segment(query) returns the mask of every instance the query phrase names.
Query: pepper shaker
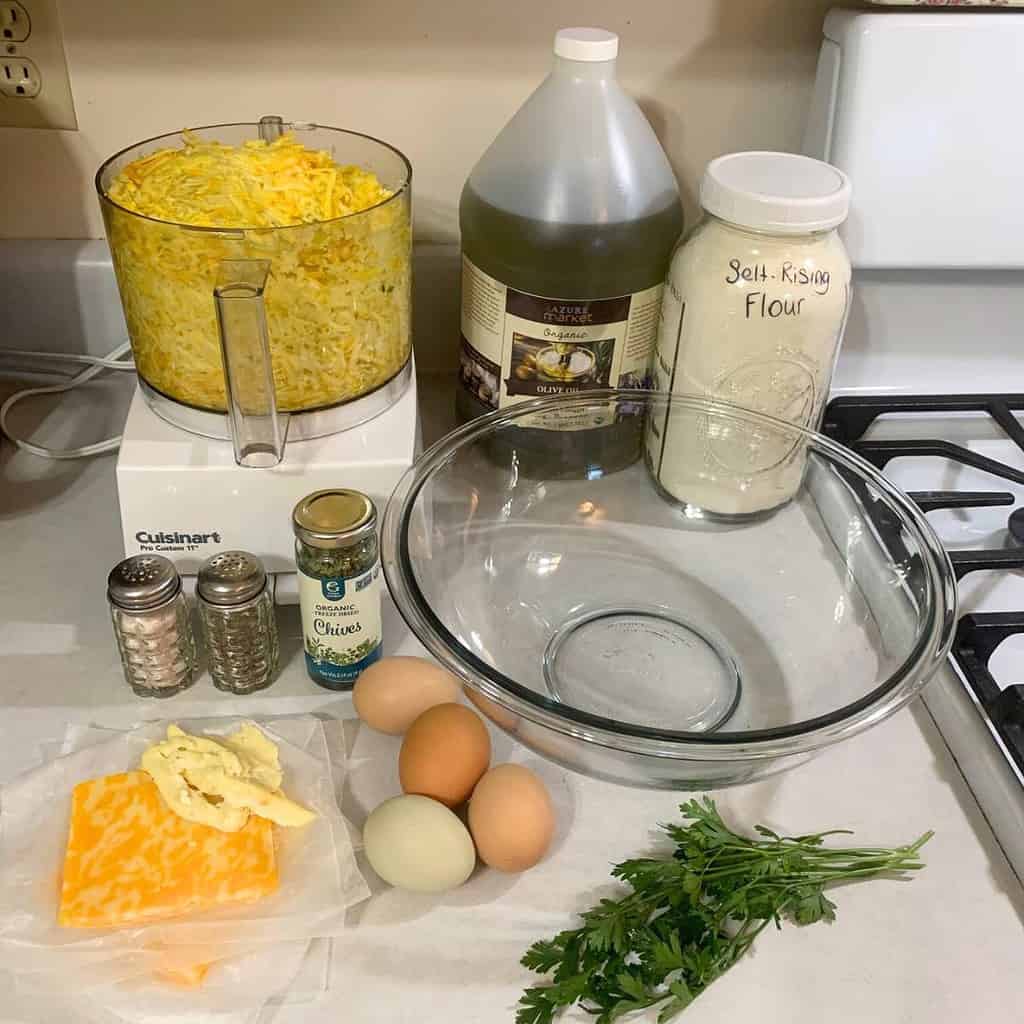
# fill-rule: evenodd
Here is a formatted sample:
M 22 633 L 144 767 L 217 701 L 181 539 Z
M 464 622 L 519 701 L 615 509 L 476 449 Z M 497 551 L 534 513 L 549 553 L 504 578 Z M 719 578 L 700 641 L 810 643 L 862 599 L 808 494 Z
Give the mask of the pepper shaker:
M 273 682 L 279 663 L 279 641 L 273 603 L 264 566 L 257 557 L 245 551 L 227 551 L 209 557 L 199 569 L 196 592 L 200 619 L 206 636 L 208 664 L 213 683 L 220 690 L 237 694 L 246 694 L 265 688 Z
M 177 571 L 168 559 L 159 555 L 135 555 L 120 561 L 109 574 L 107 595 L 116 639 L 126 680 L 136 694 L 149 697 L 169 697 L 191 686 L 194 681 L 196 659 L 194 639 L 188 607 Z

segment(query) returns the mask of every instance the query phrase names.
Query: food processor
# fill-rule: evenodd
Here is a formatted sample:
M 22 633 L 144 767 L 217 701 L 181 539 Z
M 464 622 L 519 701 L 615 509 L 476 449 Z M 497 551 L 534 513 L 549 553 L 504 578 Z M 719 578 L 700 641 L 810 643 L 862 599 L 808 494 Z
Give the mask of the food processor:
M 296 501 L 312 490 L 341 486 L 362 490 L 381 506 L 416 455 L 419 434 L 411 339 L 411 166 L 398 150 L 368 135 L 268 116 L 258 122 L 216 125 L 155 137 L 119 152 L 100 166 L 96 182 L 139 380 L 126 421 L 116 469 L 125 554 L 158 552 L 172 559 L 183 574 L 194 575 L 203 559 L 222 550 L 243 549 L 260 557 L 271 574 L 295 573 L 289 515 Z M 339 173 L 355 167 L 372 173 L 387 192 L 385 198 L 363 210 L 338 217 L 272 227 L 182 223 L 134 212 L 111 196 L 112 185 L 165 158 L 167 152 L 210 142 L 230 146 L 272 144 L 283 137 L 329 155 L 336 174 L 324 187 L 344 188 Z M 293 588 L 278 578 L 278 598 L 288 600 Z M 218 181 L 203 179 L 194 187 L 215 191 Z

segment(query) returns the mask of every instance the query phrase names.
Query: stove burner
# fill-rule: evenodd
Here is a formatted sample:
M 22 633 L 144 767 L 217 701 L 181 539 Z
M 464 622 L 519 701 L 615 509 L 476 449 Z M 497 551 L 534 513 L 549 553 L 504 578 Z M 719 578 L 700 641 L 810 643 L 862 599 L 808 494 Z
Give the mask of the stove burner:
M 1019 484 L 1024 484 L 1024 472 L 955 444 L 942 440 L 862 440 L 864 434 L 879 416 L 888 413 L 953 412 L 985 412 L 1000 426 L 1009 439 L 1024 451 L 1024 429 L 1014 415 L 1015 411 L 1024 412 L 1024 394 L 998 395 L 962 395 L 858 396 L 835 398 L 827 405 L 822 432 L 852 449 L 881 471 L 896 457 L 921 456 L 942 457 Z M 1004 549 L 956 550 L 948 552 L 958 579 L 975 570 L 1024 569 L 1024 509 L 1011 513 L 1008 530 L 1020 543 Z M 1014 504 L 1014 496 L 1008 492 L 909 492 L 908 496 L 925 512 L 941 508 L 969 508 Z
M 1001 689 L 989 669 L 990 658 L 1003 641 L 1012 636 L 1024 632 L 1024 613 L 977 613 L 963 616 L 958 624 L 952 655 L 963 677 L 974 693 L 1019 769 L 1024 772 L 1024 685 L 1016 684 Z
M 1024 508 L 1018 509 L 1011 513 L 1008 520 L 1008 530 L 1014 542 L 1018 545 L 1024 545 Z

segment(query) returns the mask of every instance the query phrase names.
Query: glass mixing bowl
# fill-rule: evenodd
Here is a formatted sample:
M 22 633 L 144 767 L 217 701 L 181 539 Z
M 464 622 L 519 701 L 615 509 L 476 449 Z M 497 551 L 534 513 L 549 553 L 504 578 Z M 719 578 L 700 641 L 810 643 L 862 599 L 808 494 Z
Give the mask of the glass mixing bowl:
M 947 555 L 917 507 L 865 461 L 827 438 L 761 414 L 717 402 L 636 391 L 596 390 L 572 397 L 533 400 L 483 417 L 442 438 L 406 473 L 388 504 L 381 531 L 385 573 L 397 607 L 426 649 L 467 684 L 468 696 L 497 725 L 540 754 L 582 773 L 634 785 L 697 790 L 746 781 L 802 763 L 819 749 L 868 729 L 913 699 L 948 653 L 955 621 L 955 580 Z M 604 417 L 635 431 L 645 417 L 695 439 L 685 447 L 695 495 L 726 496 L 764 487 L 763 473 L 789 473 L 793 459 L 805 464 L 795 498 L 769 514 L 722 521 L 694 501 L 680 502 L 657 487 L 643 458 L 612 474 L 584 455 L 553 478 L 531 471 L 529 451 L 515 447 L 516 429 L 555 408 Z

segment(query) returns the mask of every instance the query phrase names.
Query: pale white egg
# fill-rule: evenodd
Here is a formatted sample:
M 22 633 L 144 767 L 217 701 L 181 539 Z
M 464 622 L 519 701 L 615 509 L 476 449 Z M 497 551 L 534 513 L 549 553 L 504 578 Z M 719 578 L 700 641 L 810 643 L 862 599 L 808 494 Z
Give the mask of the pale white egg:
M 456 888 L 469 878 L 476 864 L 475 848 L 470 834 L 459 818 L 446 806 L 428 797 L 408 794 L 387 800 L 372 812 L 364 825 L 363 838 L 366 856 L 375 872 L 385 881 L 394 886 L 415 891 L 434 892 Z

